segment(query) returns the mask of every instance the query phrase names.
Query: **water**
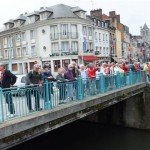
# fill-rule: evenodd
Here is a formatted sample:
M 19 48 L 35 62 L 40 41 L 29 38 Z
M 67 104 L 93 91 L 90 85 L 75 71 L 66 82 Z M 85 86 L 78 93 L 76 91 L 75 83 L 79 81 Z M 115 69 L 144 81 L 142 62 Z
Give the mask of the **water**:
M 52 131 L 47 134 L 41 136 L 11 149 L 9 150 L 34 150 L 32 149 L 39 150 L 91 150 L 150 150 L 150 132 L 141 130 L 126 128 L 115 126 L 103 125 L 87 122 L 81 121 L 77 121 L 77 122 L 70 124 L 56 130 Z

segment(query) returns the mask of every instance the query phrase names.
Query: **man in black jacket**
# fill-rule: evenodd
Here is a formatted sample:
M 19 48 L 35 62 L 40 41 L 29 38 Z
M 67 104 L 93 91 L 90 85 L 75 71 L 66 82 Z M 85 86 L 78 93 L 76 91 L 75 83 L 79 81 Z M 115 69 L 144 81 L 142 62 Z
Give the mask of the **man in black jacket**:
M 40 107 L 40 96 L 39 89 L 42 88 L 42 75 L 39 69 L 40 69 L 40 66 L 37 64 L 36 63 L 33 67 L 33 71 L 32 69 L 27 75 L 26 82 L 26 84 L 28 87 L 26 91 L 27 103 L 27 107 L 28 105 L 29 112 L 33 112 L 34 110 L 32 108 L 31 94 L 33 93 L 35 98 L 35 107 L 36 111 L 39 111 L 43 109 L 41 108 Z
M 1 74 L 0 81 L 1 85 L 0 83 L 3 93 L 4 91 L 4 96 L 6 100 L 6 102 L 8 105 L 8 109 L 10 114 L 6 114 L 8 115 L 6 116 L 10 118 L 15 116 L 15 111 L 14 104 L 12 99 L 12 95 L 10 89 L 7 88 L 9 88 L 14 84 L 15 84 L 17 77 L 12 73 L 8 70 L 5 69 L 5 65 L 4 64 L 0 64 L 0 68 Z

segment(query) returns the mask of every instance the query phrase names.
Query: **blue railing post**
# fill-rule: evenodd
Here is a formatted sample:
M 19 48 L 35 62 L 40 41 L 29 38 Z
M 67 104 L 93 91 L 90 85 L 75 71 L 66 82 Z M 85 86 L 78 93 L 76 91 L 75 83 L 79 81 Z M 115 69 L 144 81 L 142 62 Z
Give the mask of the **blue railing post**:
M 47 109 L 47 110 L 52 108 L 51 97 L 51 85 L 52 87 L 51 83 L 48 82 L 48 80 L 46 80 L 44 85 L 45 87 L 45 92 L 44 90 L 45 94 L 45 104 L 44 108 Z
M 129 75 L 129 82 L 131 86 L 133 83 L 133 72 L 130 68 Z
M 100 92 L 101 94 L 105 93 L 105 87 L 106 89 L 105 84 L 105 76 L 102 74 L 100 74 Z
M 121 88 L 122 84 L 121 86 L 121 76 L 119 71 L 118 70 L 116 78 L 117 78 L 116 82 L 117 80 L 116 85 L 117 88 Z
M 83 92 L 83 88 L 82 77 L 80 75 L 77 80 L 77 84 L 78 88 L 77 87 L 78 93 L 77 91 L 78 97 L 77 95 L 78 100 L 83 100 L 84 95 Z
M 139 72 L 139 82 L 143 81 L 142 80 L 141 69 Z
M 0 97 L 1 109 L 1 113 L 0 122 L 4 122 L 4 112 L 3 101 L 3 97 L 2 99 L 3 95 L 2 97 L 3 92 L 1 87 L 0 89 Z

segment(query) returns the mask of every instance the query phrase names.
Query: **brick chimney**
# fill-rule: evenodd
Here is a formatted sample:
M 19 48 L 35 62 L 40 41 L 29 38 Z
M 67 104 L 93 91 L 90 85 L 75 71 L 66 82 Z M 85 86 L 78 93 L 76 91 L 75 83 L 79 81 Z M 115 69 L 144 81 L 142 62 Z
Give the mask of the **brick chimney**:
M 109 17 L 115 17 L 116 16 L 116 12 L 114 11 L 110 11 L 109 13 Z
M 90 13 L 91 16 L 96 17 L 100 19 L 102 19 L 102 9 L 98 9 L 94 10 L 91 10 Z
M 120 23 L 120 15 L 116 15 L 117 21 L 118 22 Z

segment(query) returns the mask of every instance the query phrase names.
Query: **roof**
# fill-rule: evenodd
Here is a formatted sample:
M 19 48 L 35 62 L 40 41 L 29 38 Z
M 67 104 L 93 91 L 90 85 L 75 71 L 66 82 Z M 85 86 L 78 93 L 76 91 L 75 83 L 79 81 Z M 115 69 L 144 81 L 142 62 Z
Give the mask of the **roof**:
M 39 13 L 46 12 L 53 12 L 53 11 L 50 7 L 46 7 L 44 8 L 40 10 L 39 9 Z
M 17 18 L 13 20 L 15 21 L 20 20 L 26 20 L 26 16 L 21 15 Z
M 39 16 L 39 12 L 37 11 L 35 11 L 31 13 L 26 15 L 27 17 L 36 15 Z
M 78 7 L 75 7 L 71 8 L 72 12 L 76 12 L 81 11 L 86 12 L 86 11 L 77 6 Z
M 11 19 L 6 22 L 4 24 L 10 23 L 14 23 L 14 20 Z
M 49 8 L 53 10 L 53 14 L 48 18 L 54 19 L 55 18 L 80 18 L 71 10 L 77 11 L 78 9 L 78 12 L 80 8 L 75 8 L 62 4 L 57 4 L 59 5 L 55 5 L 50 7 Z

